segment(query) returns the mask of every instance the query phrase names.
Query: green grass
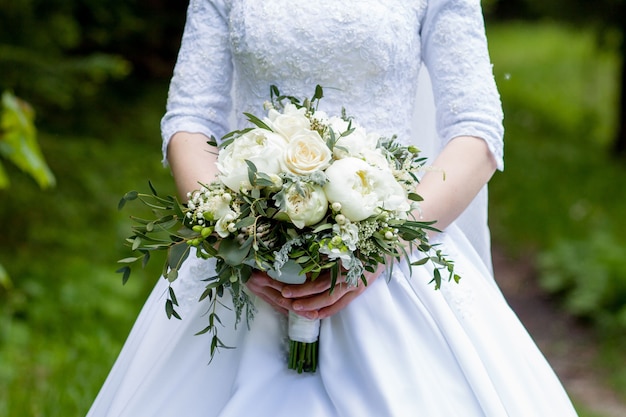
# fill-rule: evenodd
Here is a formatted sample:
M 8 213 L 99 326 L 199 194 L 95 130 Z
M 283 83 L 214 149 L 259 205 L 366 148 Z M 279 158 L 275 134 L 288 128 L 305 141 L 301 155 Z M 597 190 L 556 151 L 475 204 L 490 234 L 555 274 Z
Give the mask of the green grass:
M 122 286 L 115 261 L 129 254 L 121 243 L 129 230 L 128 211 L 116 211 L 118 199 L 129 189 L 147 190 L 147 179 L 151 178 L 161 193 L 174 192 L 169 172 L 161 167 L 158 125 L 166 97 L 165 84 L 147 86 L 135 95 L 98 108 L 91 102 L 86 112 L 65 125 L 44 127 L 39 140 L 59 183 L 54 190 L 41 191 L 23 174 L 11 170 L 12 188 L 0 192 L 0 261 L 12 276 L 13 288 L 0 290 L 0 416 L 84 416 L 112 364 L 146 296 L 159 274 L 154 268 L 134 275 L 126 286 Z M 489 25 L 490 47 L 506 113 L 506 171 L 495 176 L 491 186 L 491 222 L 495 241 L 513 254 L 529 248 L 550 252 L 560 241 L 591 241 L 598 232 L 608 233 L 617 245 L 625 245 L 624 237 L 615 231 L 626 230 L 626 198 L 621 191 L 626 176 L 624 165 L 607 157 L 614 117 L 616 58 L 611 53 L 598 51 L 590 33 L 545 24 Z M 614 365 L 626 363 L 617 346 L 607 344 L 599 361 L 613 368 L 612 381 L 626 394 L 626 368 Z

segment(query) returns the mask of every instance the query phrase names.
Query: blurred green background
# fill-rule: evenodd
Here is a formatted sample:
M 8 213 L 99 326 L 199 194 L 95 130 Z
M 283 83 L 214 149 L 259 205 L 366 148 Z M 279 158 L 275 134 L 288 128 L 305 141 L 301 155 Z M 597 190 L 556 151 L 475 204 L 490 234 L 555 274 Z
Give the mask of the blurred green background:
M 143 302 L 160 273 L 156 267 L 134 274 L 129 283 L 122 287 L 116 261 L 129 253 L 122 243 L 129 231 L 128 212 L 115 210 L 120 197 L 131 188 L 146 191 L 149 178 L 163 194 L 175 192 L 169 172 L 161 166 L 159 121 L 164 109 L 168 84 L 184 21 L 186 3 L 163 0 L 0 0 L 0 91 L 17 98 L 20 110 L 34 109 L 36 132 L 21 129 L 26 152 L 36 161 L 37 149 L 27 141 L 35 138 L 54 178 L 39 171 L 24 171 L 25 164 L 16 164 L 10 145 L 10 109 L 3 104 L 0 137 L 0 172 L 10 183 L 0 183 L 0 416 L 84 416 L 109 370 Z M 506 114 L 506 171 L 496 174 L 491 184 L 490 219 L 495 246 L 513 260 L 525 259 L 536 271 L 536 280 L 551 301 L 589 328 L 598 342 L 596 366 L 605 370 L 610 387 L 626 400 L 626 362 L 622 351 L 626 346 L 626 198 L 624 184 L 626 180 L 622 100 L 624 44 L 625 1 L 613 0 L 594 2 L 574 1 L 484 0 L 492 59 Z M 598 416 L 581 404 L 581 416 Z

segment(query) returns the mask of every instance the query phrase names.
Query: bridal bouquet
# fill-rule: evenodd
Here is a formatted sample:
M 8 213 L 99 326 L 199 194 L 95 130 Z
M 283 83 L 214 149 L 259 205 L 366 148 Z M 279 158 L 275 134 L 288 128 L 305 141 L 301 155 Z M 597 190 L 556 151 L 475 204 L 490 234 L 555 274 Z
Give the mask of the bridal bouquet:
M 220 298 L 227 294 L 231 296 L 238 323 L 244 311 L 247 321 L 253 317 L 254 309 L 244 285 L 255 269 L 267 272 L 272 278 L 289 283 L 301 283 L 306 280 L 329 279 L 332 292 L 336 285 L 366 285 L 364 271 L 375 271 L 381 263 L 391 270 L 395 261 L 403 259 L 409 262 L 409 253 L 420 250 L 425 256 L 412 265 L 433 264 L 433 286 L 440 288 L 443 273 L 458 282 L 452 262 L 428 241 L 427 231 L 436 230 L 431 223 L 415 220 L 421 198 L 415 191 L 425 159 L 420 157 L 418 148 L 399 144 L 395 137 L 387 138 L 369 132 L 345 114 L 331 116 L 317 109 L 324 91 L 318 86 L 313 97 L 305 100 L 283 95 L 272 85 L 269 101 L 264 105 L 268 113 L 262 118 L 245 113 L 252 127 L 228 133 L 219 144 L 212 138 L 210 142 L 217 148 L 218 178 L 190 193 L 186 205 L 171 196 L 160 197 L 150 183 L 152 194 L 127 193 L 120 202 L 120 208 L 128 201 L 138 198 L 151 207 L 155 217 L 151 219 L 134 218 L 133 235 L 126 241 L 139 256 L 122 259 L 121 263 L 149 262 L 151 251 L 167 251 L 162 275 L 171 282 L 177 279 L 179 267 L 192 251 L 200 258 L 216 258 L 215 276 L 207 280 L 206 288 L 198 299 L 210 302 L 207 327 L 198 333 L 211 333 L 211 357 L 220 348 L 228 348 L 217 336 L 217 327 L 221 322 L 215 310 Z M 289 321 L 290 348 L 288 366 L 300 372 L 316 370 L 319 320 L 312 321 L 290 312 Z M 178 318 L 176 296 L 171 286 L 165 307 L 167 315 Z M 130 273 L 130 265 L 120 268 L 125 283 Z

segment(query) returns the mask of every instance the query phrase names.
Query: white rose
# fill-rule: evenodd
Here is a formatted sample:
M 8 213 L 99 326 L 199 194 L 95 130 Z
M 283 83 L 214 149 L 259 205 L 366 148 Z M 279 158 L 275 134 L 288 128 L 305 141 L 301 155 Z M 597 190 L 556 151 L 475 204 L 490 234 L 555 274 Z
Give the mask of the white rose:
M 310 129 L 310 120 L 305 116 L 306 112 L 306 108 L 298 108 L 294 105 L 287 102 L 282 113 L 274 109 L 270 109 L 268 112 L 268 116 L 264 121 L 273 131 L 283 136 L 286 140 L 290 140 L 294 135 L 300 131 Z
M 231 232 L 229 227 L 232 223 L 237 217 L 237 213 L 232 210 L 228 212 L 217 221 L 215 225 L 215 231 L 220 237 L 225 238 L 229 236 Z
M 235 139 L 232 143 L 219 152 L 217 166 L 220 173 L 219 178 L 227 187 L 237 192 L 243 188 L 247 189 L 251 188 L 248 176 L 248 166 L 245 161 L 250 160 L 256 167 L 258 172 L 272 176 L 281 172 L 279 159 L 287 145 L 285 139 L 281 136 L 265 129 L 256 128 Z
M 325 169 L 329 166 L 332 156 L 331 152 L 326 144 L 317 131 L 312 131 L 302 131 L 294 136 L 288 144 L 281 160 L 282 165 L 285 170 L 297 175 L 305 175 Z
M 341 211 L 349 220 L 354 222 L 363 220 L 378 213 L 383 209 L 401 213 L 410 210 L 410 206 L 403 188 L 395 179 L 393 175 L 389 170 L 385 170 L 372 166 L 360 159 L 352 157 L 348 157 L 336 161 L 325 171 L 329 181 L 324 188 L 329 201 L 333 203 L 337 202 L 341 204 Z
M 285 197 L 283 204 L 282 210 L 296 227 L 301 228 L 315 224 L 322 220 L 326 214 L 328 207 L 328 201 L 325 193 L 321 186 L 311 184 L 307 184 L 303 187 L 297 187 L 292 183 L 285 191 Z

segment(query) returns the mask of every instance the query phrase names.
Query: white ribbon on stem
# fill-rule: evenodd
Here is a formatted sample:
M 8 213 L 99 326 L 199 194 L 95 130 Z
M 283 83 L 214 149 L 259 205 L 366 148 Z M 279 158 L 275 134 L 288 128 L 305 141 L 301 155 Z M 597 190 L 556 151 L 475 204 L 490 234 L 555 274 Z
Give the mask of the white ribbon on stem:
M 320 327 L 320 319 L 309 319 L 290 311 L 288 318 L 288 331 L 289 339 L 293 341 L 307 343 L 313 343 L 318 340 Z M 270 277 L 284 283 L 291 284 L 303 284 L 306 280 L 306 275 L 300 274 L 301 268 L 296 262 L 290 260 L 286 262 L 280 272 L 273 270 L 267 272 Z

